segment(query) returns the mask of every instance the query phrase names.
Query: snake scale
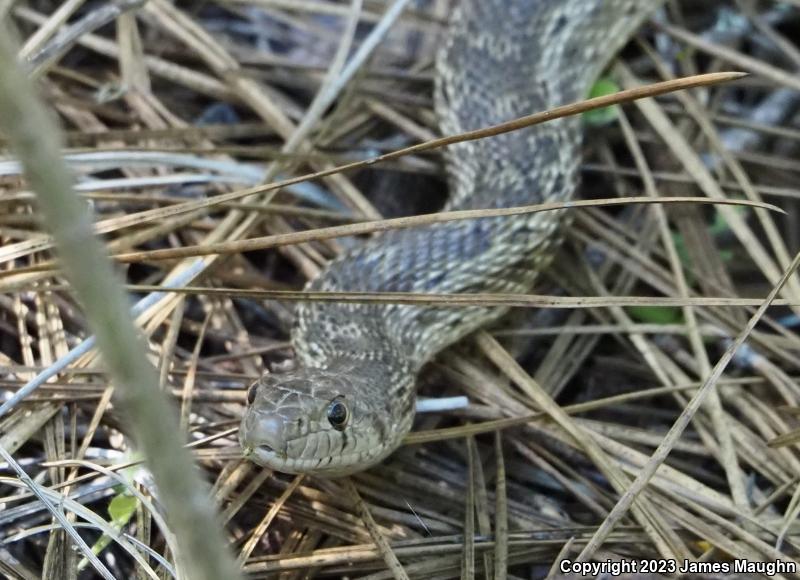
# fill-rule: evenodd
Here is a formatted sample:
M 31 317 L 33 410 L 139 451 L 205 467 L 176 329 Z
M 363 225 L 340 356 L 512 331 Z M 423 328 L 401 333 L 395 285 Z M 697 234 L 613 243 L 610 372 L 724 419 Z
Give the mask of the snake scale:
M 292 339 L 298 361 L 295 370 L 265 375 L 251 387 L 239 437 L 246 457 L 282 472 L 342 475 L 374 465 L 395 450 L 411 427 L 414 415 L 416 376 L 422 366 L 444 348 L 503 314 L 503 309 L 479 307 L 458 308 L 306 302 L 298 306 Z M 595 78 L 641 23 L 661 2 L 657 0 L 461 0 L 453 14 L 438 57 L 435 90 L 436 109 L 442 134 L 454 134 L 487 126 L 584 98 Z M 550 261 L 565 219 L 563 210 L 508 217 L 459 221 L 385 233 L 334 260 L 308 287 L 316 291 L 485 292 L 529 292 L 536 276 Z M 527 129 L 451 146 L 446 152 L 450 195 L 446 210 L 506 207 L 569 199 L 576 189 L 581 145 L 581 119 L 572 117 Z

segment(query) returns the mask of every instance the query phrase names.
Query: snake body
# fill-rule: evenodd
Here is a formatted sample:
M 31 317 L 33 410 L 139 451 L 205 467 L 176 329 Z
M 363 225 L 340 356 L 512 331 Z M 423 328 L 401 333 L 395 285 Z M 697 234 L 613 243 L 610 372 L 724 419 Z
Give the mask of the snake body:
M 459 308 L 307 302 L 299 306 L 292 338 L 298 361 L 294 371 L 265 375 L 251 387 L 239 437 L 246 456 L 256 462 L 283 472 L 341 475 L 374 465 L 395 450 L 411 427 L 414 415 L 416 376 L 422 366 L 445 347 L 503 314 L 503 309 L 479 307 Z M 462 0 L 453 14 L 437 63 L 436 108 L 442 133 L 453 134 L 488 126 L 584 98 L 592 81 L 642 21 L 659 4 L 658 0 Z M 335 259 L 308 287 L 319 291 L 484 292 L 527 292 L 552 256 L 565 215 L 558 211 L 508 217 L 460 221 L 413 229 L 391 231 Z M 569 199 L 576 189 L 581 143 L 580 119 L 573 117 L 483 140 L 460 143 L 449 148 L 446 157 L 451 194 L 446 210 L 506 207 Z

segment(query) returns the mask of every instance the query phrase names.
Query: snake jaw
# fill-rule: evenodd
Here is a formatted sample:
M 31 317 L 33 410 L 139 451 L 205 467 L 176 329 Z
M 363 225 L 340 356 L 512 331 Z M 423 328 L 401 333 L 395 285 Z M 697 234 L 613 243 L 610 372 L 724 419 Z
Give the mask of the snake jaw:
M 286 459 L 285 455 L 280 454 L 270 447 L 262 444 L 261 446 L 255 447 L 250 446 L 245 449 L 244 454 L 246 458 L 260 465 L 267 466 L 273 465 Z
M 245 442 L 245 438 L 240 435 L 240 441 L 242 448 L 244 457 L 253 462 L 263 466 L 270 467 L 281 464 L 287 460 L 287 453 L 275 449 L 274 444 L 266 443 L 262 442 L 254 443 L 251 436 L 250 442 Z M 240 433 L 243 431 L 240 428 Z

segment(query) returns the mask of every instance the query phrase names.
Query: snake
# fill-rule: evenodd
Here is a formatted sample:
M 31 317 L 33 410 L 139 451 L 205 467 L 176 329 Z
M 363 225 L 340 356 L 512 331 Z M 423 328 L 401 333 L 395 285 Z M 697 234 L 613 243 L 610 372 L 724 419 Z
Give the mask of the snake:
M 505 314 L 506 308 L 477 306 L 459 307 L 307 301 L 298 303 L 291 339 L 295 354 L 294 367 L 283 372 L 266 373 L 250 387 L 238 436 L 245 458 L 276 471 L 338 477 L 378 464 L 399 447 L 414 422 L 417 377 L 423 366 L 442 350 Z M 584 99 L 596 78 L 647 17 L 661 4 L 661 0 L 461 0 L 451 15 L 435 64 L 434 107 L 442 135 L 463 133 Z M 549 265 L 570 220 L 566 209 L 549 212 L 448 222 L 385 232 L 334 258 L 306 287 L 314 291 L 450 293 L 528 293 L 540 273 Z M 453 144 L 444 151 L 450 195 L 443 211 L 507 207 L 570 200 L 577 189 L 583 135 L 580 117 L 573 116 L 493 137 Z

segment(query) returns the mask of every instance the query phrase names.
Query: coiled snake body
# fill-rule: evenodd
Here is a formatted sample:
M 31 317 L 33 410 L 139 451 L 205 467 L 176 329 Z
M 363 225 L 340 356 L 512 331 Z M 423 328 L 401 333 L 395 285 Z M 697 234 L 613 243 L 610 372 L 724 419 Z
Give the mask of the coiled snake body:
M 340 476 L 375 464 L 394 450 L 411 427 L 414 413 L 416 375 L 422 366 L 443 348 L 504 313 L 501 308 L 453 308 L 308 302 L 300 304 L 292 340 L 299 360 L 295 371 L 265 375 L 252 387 L 239 438 L 246 455 L 256 462 L 287 473 L 310 472 Z M 462 0 L 454 14 L 437 63 L 436 108 L 443 134 L 453 134 L 487 126 L 584 98 L 593 80 L 649 12 L 658 6 L 659 0 Z M 526 292 L 550 258 L 564 212 L 546 212 L 529 215 L 451 222 L 428 227 L 389 232 L 334 260 L 309 286 L 316 290 L 431 292 Z M 580 119 L 573 117 L 487 139 L 456 144 L 446 152 L 451 194 L 446 210 L 506 207 L 567 199 L 575 191 L 581 143 Z

